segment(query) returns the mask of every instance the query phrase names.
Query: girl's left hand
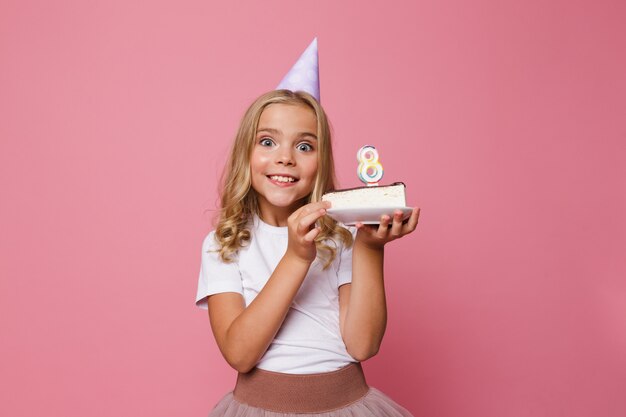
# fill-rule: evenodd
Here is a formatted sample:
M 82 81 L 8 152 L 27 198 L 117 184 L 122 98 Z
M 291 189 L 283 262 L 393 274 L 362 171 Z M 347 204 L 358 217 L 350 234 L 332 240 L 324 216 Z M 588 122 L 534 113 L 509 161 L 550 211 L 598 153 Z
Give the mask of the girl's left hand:
M 382 215 L 380 223 L 378 227 L 374 226 L 368 226 L 361 223 L 355 224 L 358 230 L 356 238 L 357 240 L 373 249 L 382 249 L 386 243 L 402 237 L 414 231 L 417 226 L 420 212 L 420 208 L 414 207 L 410 217 L 406 222 L 402 222 L 402 212 L 398 210 L 394 212 L 393 218 L 387 215 Z

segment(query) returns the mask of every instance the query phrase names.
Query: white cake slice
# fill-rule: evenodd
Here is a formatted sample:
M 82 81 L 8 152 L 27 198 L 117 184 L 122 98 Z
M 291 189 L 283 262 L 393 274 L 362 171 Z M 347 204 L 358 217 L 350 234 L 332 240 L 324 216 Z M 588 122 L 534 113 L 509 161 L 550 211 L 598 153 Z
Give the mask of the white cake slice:
M 386 208 L 393 207 L 393 208 L 406 207 L 405 184 L 400 182 L 385 186 L 380 186 L 362 187 L 328 192 L 322 196 L 322 201 L 330 201 L 332 205 L 332 209 Z

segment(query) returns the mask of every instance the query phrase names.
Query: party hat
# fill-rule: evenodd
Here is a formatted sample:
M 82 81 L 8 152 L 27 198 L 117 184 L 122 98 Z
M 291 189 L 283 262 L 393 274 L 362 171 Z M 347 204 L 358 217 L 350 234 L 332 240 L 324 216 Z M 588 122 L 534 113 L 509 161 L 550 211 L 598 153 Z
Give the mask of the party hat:
M 319 75 L 318 58 L 317 38 L 315 38 L 303 53 L 287 74 L 282 80 L 276 89 L 287 89 L 293 91 L 304 91 L 310 94 L 320 101 Z

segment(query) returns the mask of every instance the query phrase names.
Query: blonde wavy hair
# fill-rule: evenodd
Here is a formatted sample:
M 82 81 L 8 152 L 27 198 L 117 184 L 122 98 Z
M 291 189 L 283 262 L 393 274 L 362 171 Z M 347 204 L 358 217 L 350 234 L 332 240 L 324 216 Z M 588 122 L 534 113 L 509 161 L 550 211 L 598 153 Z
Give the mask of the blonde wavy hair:
M 312 192 L 305 200 L 304 204 L 320 201 L 324 193 L 335 188 L 335 175 L 329 122 L 323 109 L 316 99 L 306 92 L 285 90 L 275 90 L 262 95 L 253 102 L 243 116 L 220 181 L 220 195 L 221 205 L 215 232 L 215 238 L 219 246 L 219 256 L 225 262 L 233 262 L 240 249 L 251 240 L 250 221 L 253 215 L 259 215 L 258 199 L 251 185 L 250 158 L 254 146 L 259 120 L 264 109 L 271 104 L 301 105 L 311 109 L 315 113 L 317 121 L 318 167 Z M 315 240 L 318 256 L 324 262 L 324 269 L 331 265 L 337 254 L 337 238 L 349 248 L 352 244 L 352 234 L 327 215 L 317 220 L 321 230 Z

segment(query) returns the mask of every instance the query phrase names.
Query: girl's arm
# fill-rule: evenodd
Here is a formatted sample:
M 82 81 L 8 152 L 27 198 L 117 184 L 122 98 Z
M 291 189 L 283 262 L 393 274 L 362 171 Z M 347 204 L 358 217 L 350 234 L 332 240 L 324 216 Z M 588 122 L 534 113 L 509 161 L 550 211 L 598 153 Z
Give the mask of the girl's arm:
M 283 322 L 316 254 L 314 240 L 320 229 L 312 226 L 324 213 L 328 203 L 320 202 L 306 205 L 297 210 L 288 218 L 289 240 L 287 251 L 262 289 L 253 301 L 246 307 L 242 295 L 234 293 L 224 293 L 212 295 L 208 299 L 209 316 L 213 333 L 222 354 L 228 363 L 239 372 L 245 373 L 252 369 L 261 358 L 271 343 Z
M 357 224 L 358 230 L 353 249 L 353 261 L 352 282 L 339 288 L 340 306 L 340 325 L 343 339 L 349 354 L 358 361 L 363 361 L 375 355 L 378 351 L 386 328 L 387 314 L 383 275 L 384 259 L 384 245 L 391 241 L 404 236 L 414 231 L 417 225 L 419 216 L 419 209 L 415 208 L 406 224 L 402 223 L 402 212 L 394 213 L 393 222 L 388 216 L 384 215 L 378 228 L 365 227 Z

